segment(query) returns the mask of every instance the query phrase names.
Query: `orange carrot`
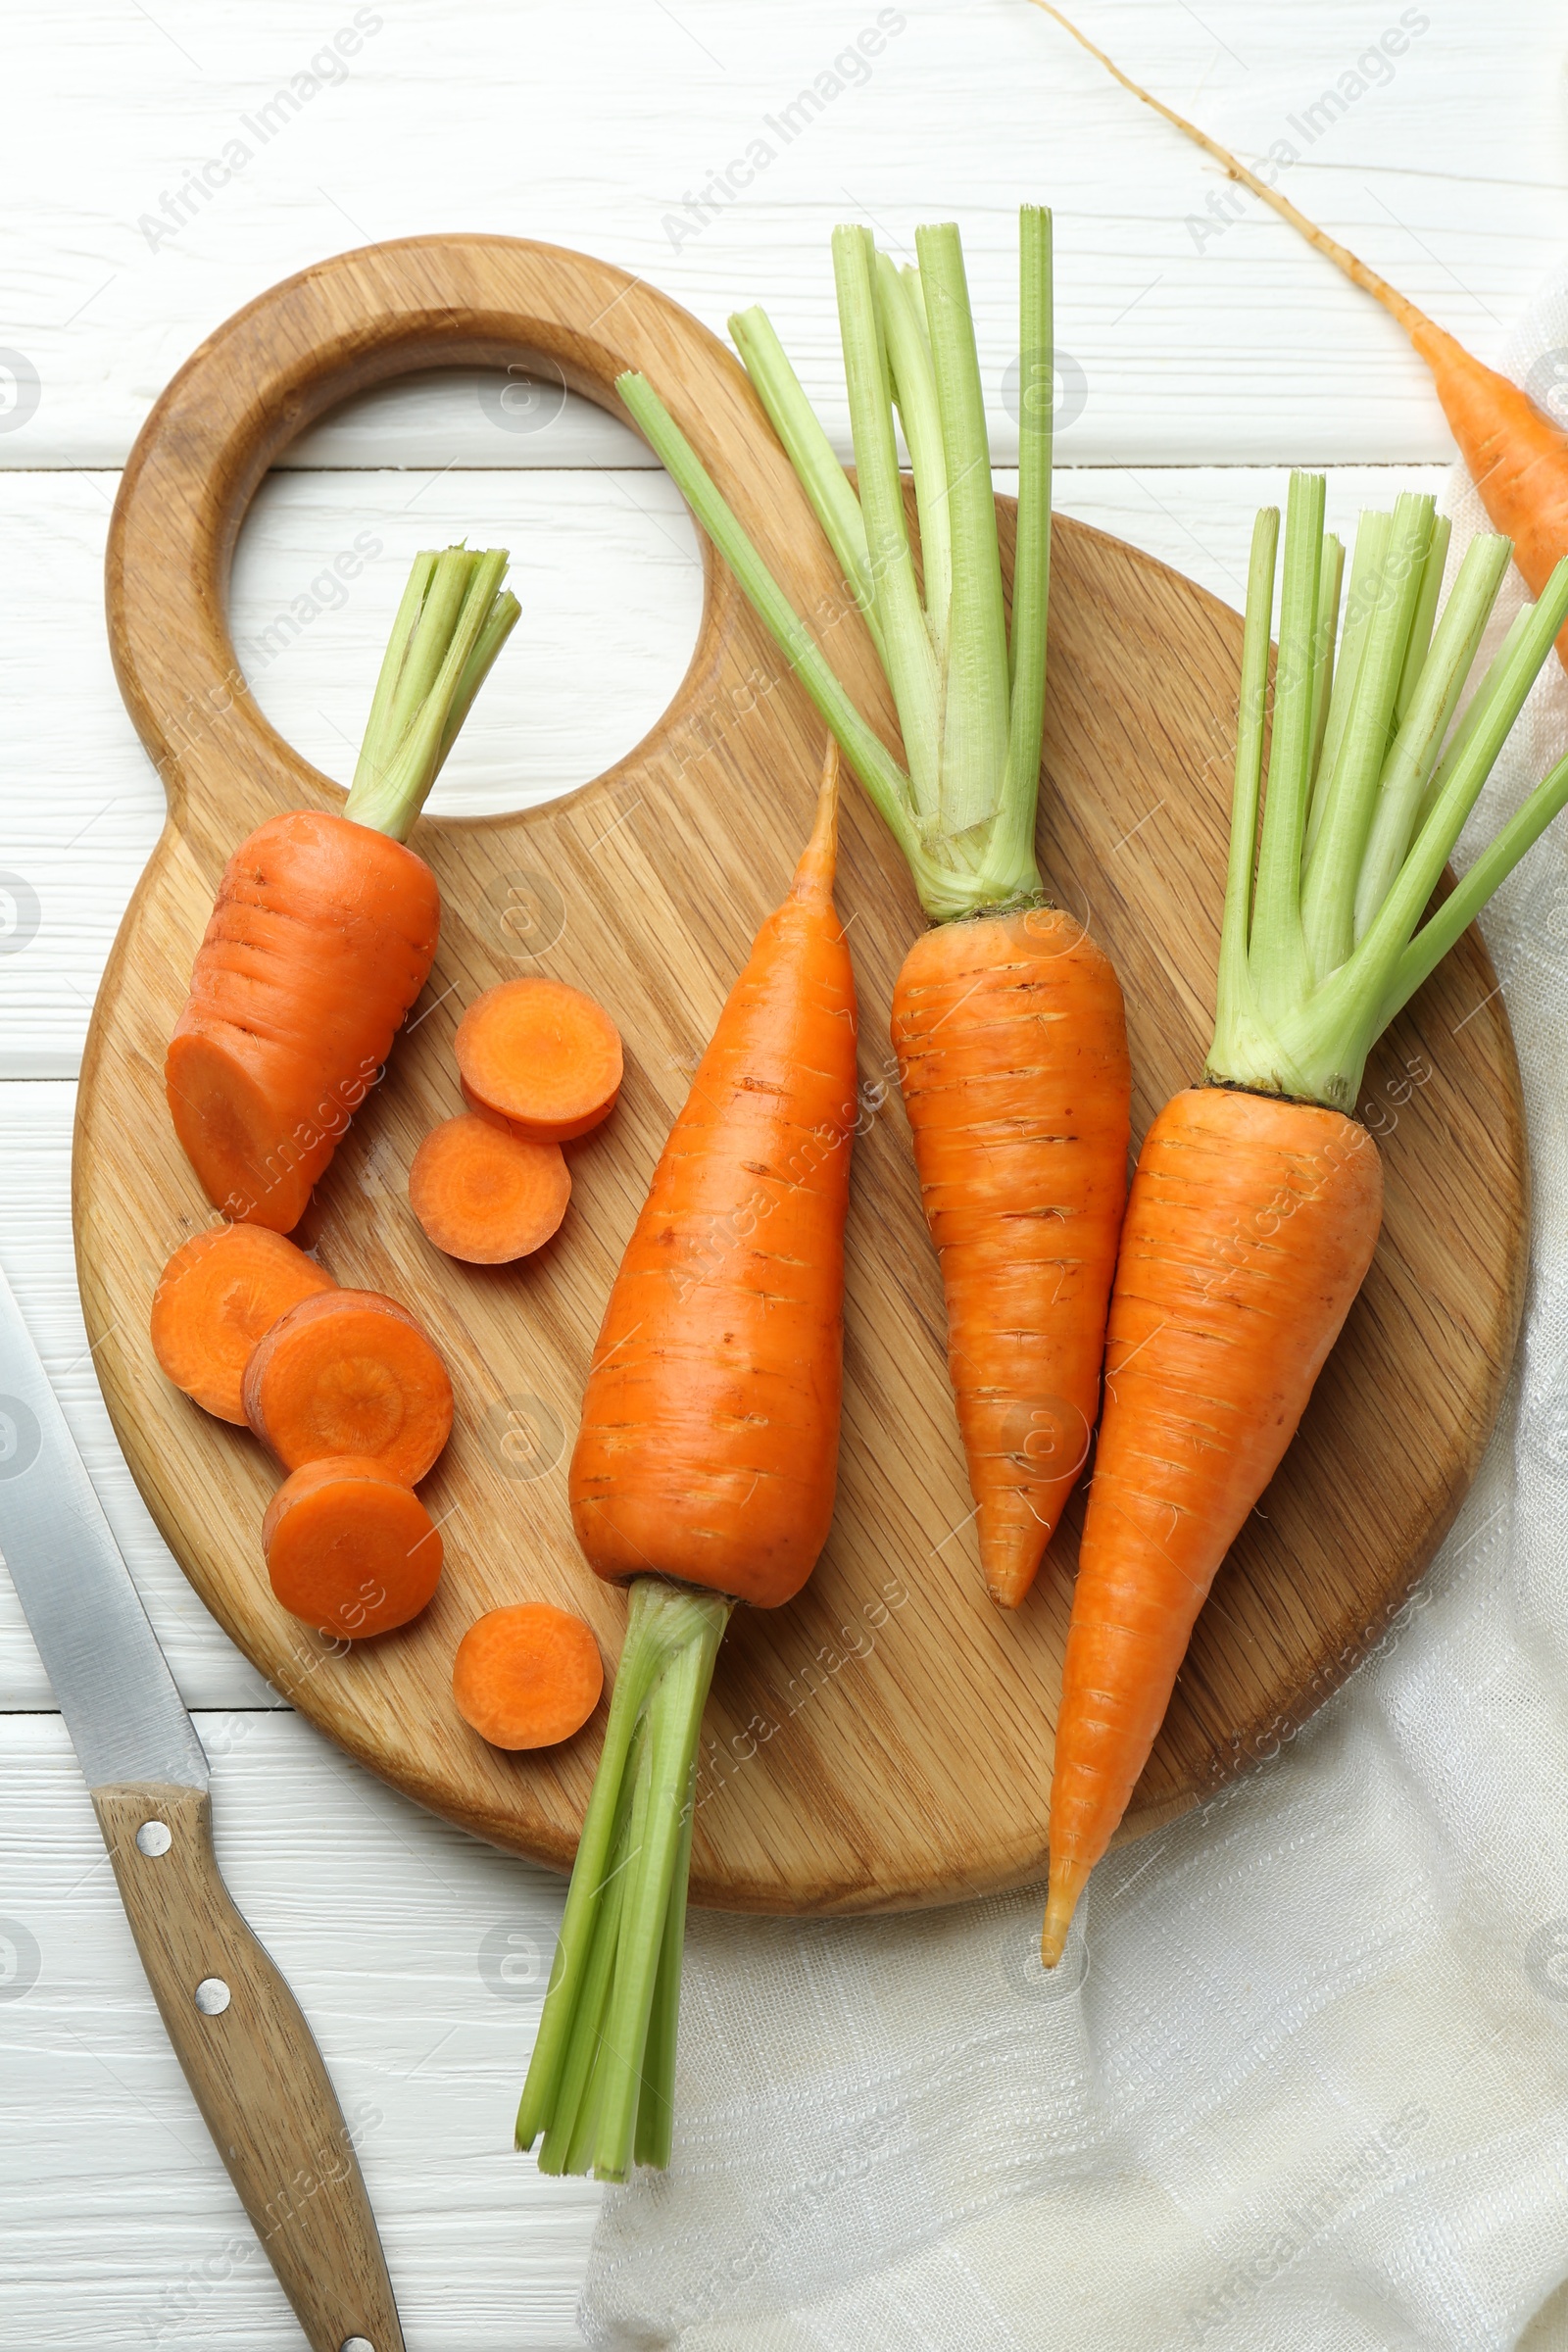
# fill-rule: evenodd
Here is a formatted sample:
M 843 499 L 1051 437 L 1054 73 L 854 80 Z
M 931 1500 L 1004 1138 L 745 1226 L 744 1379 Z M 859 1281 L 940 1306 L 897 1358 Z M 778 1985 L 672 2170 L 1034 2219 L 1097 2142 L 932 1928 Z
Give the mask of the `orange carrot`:
M 245 1366 L 258 1341 L 282 1314 L 306 1298 L 334 1288 L 333 1278 L 285 1238 L 262 1227 L 225 1224 L 196 1235 L 174 1253 L 163 1270 L 153 1300 L 150 1332 L 155 1354 L 169 1378 L 209 1412 L 237 1425 L 245 1425 L 242 1385 Z
M 602 1006 L 576 989 L 549 978 L 531 977 L 501 983 L 474 999 L 459 1025 L 454 1047 L 466 1100 L 505 1118 L 519 1135 L 538 1142 L 565 1142 L 590 1131 L 613 1109 L 624 1072 L 620 1036 Z
M 253 1430 L 288 1470 L 339 1455 L 372 1459 L 410 1488 L 425 1476 L 447 1442 L 453 1419 L 453 1391 L 443 1363 L 414 1316 L 400 1304 L 378 1293 L 336 1289 L 304 1300 L 273 1324 L 250 1356 L 242 1386 L 246 1415 Z
M 1052 515 L 1052 226 L 1049 212 L 1027 205 L 1020 212 L 1020 453 L 1009 621 L 1003 585 L 984 400 L 958 231 L 949 223 L 916 230 L 918 269 L 897 267 L 860 225 L 835 231 L 833 256 L 857 470 L 853 488 L 761 309 L 733 317 L 730 331 L 864 617 L 898 708 L 907 772 L 855 707 L 762 558 L 650 385 L 630 375 L 617 388 L 835 735 L 905 855 L 933 931 L 913 947 L 895 989 L 893 1035 L 928 1221 L 940 1254 L 949 1324 L 949 1359 L 976 1508 L 981 1568 L 994 1598 L 1009 1607 L 1023 1600 L 1084 1458 L 1094 1418 L 1115 1239 L 1125 1196 L 1130 1082 L 1120 992 L 1106 957 L 1049 903 L 1034 852 L 1044 723 Z M 909 449 L 918 520 L 918 572 L 899 466 L 894 403 Z
M 1369 266 L 1321 228 L 1217 141 L 1133 80 L 1049 0 L 1033 0 L 1131 92 L 1214 158 L 1231 178 L 1245 185 L 1395 318 L 1429 368 L 1442 408 L 1494 528 L 1514 542 L 1514 561 L 1533 597 L 1543 596 L 1555 566 L 1568 552 L 1568 435 L 1520 387 L 1474 357 Z M 1567 627 L 1556 641 L 1559 658 L 1568 667 Z
M 210 1199 L 229 1217 L 285 1233 L 293 1229 L 431 970 L 439 930 L 439 896 L 432 870 L 403 843 L 518 608 L 498 586 L 508 559 L 460 549 L 417 558 L 383 666 L 353 788 L 342 814 L 301 809 L 270 818 L 244 841 L 225 869 L 166 1060 L 166 1089 L 175 1132 Z
M 1384 1187 L 1376 1145 L 1354 1117 L 1367 1052 L 1544 828 L 1568 803 L 1568 760 L 1563 760 L 1429 916 L 1443 867 L 1568 612 L 1568 558 L 1481 679 L 1460 731 L 1443 748 L 1507 565 L 1506 540 L 1475 542 L 1435 628 L 1423 585 L 1446 552 L 1431 500 L 1406 494 L 1392 516 L 1364 516 L 1355 576 L 1381 571 L 1382 591 L 1348 612 L 1338 662 L 1333 658 L 1339 552 L 1324 539 L 1324 477 L 1297 475 L 1291 484 L 1277 664 L 1270 696 L 1269 644 L 1280 516 L 1265 510 L 1254 532 L 1244 642 L 1232 828 L 1214 1032 L 1202 1088 L 1179 1094 L 1157 1116 L 1143 1146 L 1120 1245 L 1109 1323 L 1103 1413 L 1067 1640 L 1051 1802 L 1049 1896 L 1041 1949 L 1048 1966 L 1059 1958 L 1079 1893 L 1115 1833 L 1164 1715 L 1195 1622 L 1226 1552 L 1282 1458 L 1374 1256 Z
M 602 1659 L 593 1633 L 580 1617 L 546 1603 L 523 1603 L 492 1610 L 470 1627 L 458 1647 L 453 1666 L 453 1692 L 459 1713 L 491 1745 L 510 1751 L 551 1746 L 572 1737 L 586 1723 L 600 1700 L 604 1679 Z
M 442 1539 L 419 1498 L 378 1459 L 339 1455 L 308 1462 L 297 1468 L 273 1496 L 263 1522 L 263 1545 L 273 1592 L 282 1606 L 328 1636 L 362 1639 L 405 1625 L 428 1605 L 444 1565 Z
M 837 753 L 831 755 L 818 824 L 789 898 L 763 926 L 724 1009 L 662 1156 L 612 1290 L 593 1357 L 569 1480 L 574 1530 L 597 1575 L 616 1582 L 659 1573 L 767 1608 L 789 1601 L 808 1578 L 829 1531 L 836 1484 L 842 1344 L 843 1231 L 856 1102 L 856 1013 L 852 968 L 832 903 Z
M 379 1073 L 397 1029 L 427 979 L 437 944 L 440 905 L 435 878 L 423 859 L 403 845 L 341 815 L 296 810 L 270 819 L 248 838 L 228 864 L 192 974 L 191 991 L 169 1049 L 165 1075 L 175 1131 L 212 1200 L 229 1216 L 286 1233 L 296 1224 L 356 1109 Z
M 470 1113 L 444 1121 L 424 1137 L 412 1163 L 409 1182 L 410 1204 L 428 1239 L 448 1255 L 473 1264 L 508 1263 L 539 1249 L 559 1229 L 569 1200 L 571 1178 L 559 1144 L 528 1142 L 496 1118 Z
M 949 1319 L 949 1363 L 978 1513 L 980 1553 L 990 1592 L 1004 1606 L 1017 1606 L 1031 1587 L 1045 1545 L 1084 1464 L 1098 1411 L 1103 1327 L 1126 1191 L 1130 1081 L 1122 995 L 1109 961 L 1070 915 L 1042 908 L 942 926 L 915 942 L 895 985 L 892 1028 L 926 1215 L 941 1261 Z
M 547 2000 L 516 2125 L 520 2147 L 544 2132 L 540 2168 L 623 2179 L 630 2162 L 667 2163 L 697 1733 L 719 1642 L 735 1600 L 777 1607 L 801 1590 L 829 1533 L 836 1479 L 842 1374 L 843 1234 L 856 1115 L 857 1012 L 850 955 L 833 906 L 837 759 L 830 746 L 815 828 L 788 898 L 760 928 L 666 1144 L 612 1293 L 592 1363 L 569 1483 L 575 1529 L 596 1574 L 633 1584 L 626 1636 Z
M 1371 1263 L 1382 1212 L 1382 1164 L 1369 1131 L 1335 1109 L 1209 1087 L 1178 1095 L 1159 1114 L 1146 1139 L 1131 1191 L 1107 1336 L 1104 1418 L 1090 1494 L 1065 1659 L 1051 1807 L 1051 1957 L 1085 1882 L 1118 1827 L 1158 1729 L 1200 1608 L 1222 1560 L 1290 1445 L 1314 1384 Z

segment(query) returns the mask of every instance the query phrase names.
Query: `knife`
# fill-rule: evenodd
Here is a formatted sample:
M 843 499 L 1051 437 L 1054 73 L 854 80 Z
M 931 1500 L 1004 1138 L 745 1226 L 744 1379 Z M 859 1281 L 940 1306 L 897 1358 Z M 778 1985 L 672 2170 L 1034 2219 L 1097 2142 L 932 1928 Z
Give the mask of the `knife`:
M 287 1984 L 230 1898 L 214 1854 L 207 1760 L 8 1283 L 0 1270 L 0 1545 L 89 1788 L 138 1951 L 171 2040 L 213 2139 L 314 2352 L 404 2352 L 404 2339 L 372 2212 L 347 2126 L 318 2049 Z

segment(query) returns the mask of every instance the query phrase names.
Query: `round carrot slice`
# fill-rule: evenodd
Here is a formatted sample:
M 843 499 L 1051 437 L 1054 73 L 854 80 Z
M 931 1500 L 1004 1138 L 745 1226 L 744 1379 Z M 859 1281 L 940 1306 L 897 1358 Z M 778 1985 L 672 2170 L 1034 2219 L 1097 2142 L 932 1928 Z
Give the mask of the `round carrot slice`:
M 572 1181 L 559 1144 L 527 1141 L 497 1115 L 469 1113 L 444 1121 L 424 1137 L 412 1163 L 409 1182 L 410 1202 L 428 1240 L 450 1256 L 472 1263 L 495 1264 L 513 1261 L 540 1248 L 559 1229 L 569 1200 Z
M 225 1224 L 198 1234 L 176 1250 L 164 1269 L 153 1298 L 151 1340 L 159 1362 L 171 1380 L 210 1413 L 240 1426 L 247 1420 L 241 1392 L 245 1365 L 257 1343 L 281 1315 L 309 1297 L 336 1289 L 333 1279 L 285 1237 L 260 1225 Z
M 513 1751 L 547 1746 L 571 1737 L 588 1720 L 600 1698 L 604 1680 L 602 1658 L 593 1633 L 583 1620 L 551 1604 L 536 1602 L 497 1608 L 471 1626 L 457 1649 L 453 1671 L 454 1700 L 465 1720 L 492 1745 Z
M 246 1416 L 253 1430 L 289 1470 L 331 1456 L 373 1458 L 391 1475 L 411 1487 L 426 1474 L 448 1440 L 453 1416 L 453 1393 L 444 1365 L 415 1317 L 394 1300 L 373 1292 L 337 1290 L 302 1301 L 269 1330 L 247 1363 L 243 1391 Z
M 418 1496 L 374 1459 L 346 1456 L 311 1462 L 294 1471 L 272 1498 L 263 1521 L 263 1544 L 272 1590 L 282 1606 L 329 1636 L 359 1640 L 406 1624 L 427 1604 L 437 1587 L 443 1564 L 443 1541 Z
M 499 984 L 478 997 L 465 1013 L 454 1042 L 457 1059 L 468 1101 L 503 1115 L 519 1133 L 535 1141 L 567 1141 L 586 1132 L 607 1116 L 616 1101 L 624 1070 L 620 1036 L 605 1010 L 589 997 L 564 983 L 546 978 L 522 978 Z

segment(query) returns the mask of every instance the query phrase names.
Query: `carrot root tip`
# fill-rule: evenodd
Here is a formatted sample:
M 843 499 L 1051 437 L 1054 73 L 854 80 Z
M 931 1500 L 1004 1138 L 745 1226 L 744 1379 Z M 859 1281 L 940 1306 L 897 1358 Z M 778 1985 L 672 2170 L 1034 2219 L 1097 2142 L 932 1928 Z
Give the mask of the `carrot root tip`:
M 1074 1860 L 1052 1864 L 1047 1906 L 1041 1939 L 1041 1958 L 1044 1969 L 1053 1970 L 1061 1958 L 1078 1901 L 1089 1876 L 1089 1865 Z

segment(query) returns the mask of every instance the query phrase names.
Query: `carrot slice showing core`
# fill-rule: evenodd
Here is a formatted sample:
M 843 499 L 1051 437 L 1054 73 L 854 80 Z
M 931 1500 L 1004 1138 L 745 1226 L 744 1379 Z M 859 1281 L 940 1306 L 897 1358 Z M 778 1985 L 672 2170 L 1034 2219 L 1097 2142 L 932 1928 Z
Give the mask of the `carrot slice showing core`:
M 416 1320 L 395 1300 L 373 1292 L 338 1290 L 304 1300 L 270 1328 L 250 1357 L 244 1380 L 245 1412 L 252 1428 L 288 1470 L 334 1455 L 369 1458 L 411 1488 L 425 1475 L 444 1446 L 453 1423 L 453 1394 L 446 1368 Z
M 540 1248 L 559 1229 L 570 1198 L 571 1178 L 559 1144 L 528 1141 L 496 1115 L 469 1113 L 444 1121 L 424 1137 L 412 1163 L 409 1182 L 410 1203 L 428 1240 L 448 1255 L 473 1264 L 508 1263 Z
M 478 1620 L 463 1638 L 453 1663 L 454 1701 L 465 1720 L 492 1745 L 514 1751 L 550 1745 L 571 1737 L 588 1720 L 600 1698 L 604 1680 L 602 1659 L 593 1633 L 583 1620 L 549 1603 L 534 1602 L 497 1608 Z
M 257 1343 L 280 1316 L 309 1297 L 336 1289 L 333 1278 L 283 1236 L 260 1225 L 224 1224 L 198 1234 L 176 1250 L 164 1269 L 154 1296 L 150 1335 L 159 1363 L 171 1380 L 208 1412 L 242 1427 L 247 1419 L 241 1391 L 246 1364 Z
M 621 1037 L 606 1011 L 589 997 L 564 983 L 546 978 L 523 978 L 500 984 L 479 996 L 463 1016 L 454 1047 L 466 1097 L 479 1107 L 495 1110 L 531 1140 L 563 1142 L 588 1132 L 613 1108 L 623 1075 Z
M 327 1635 L 359 1640 L 406 1624 L 423 1609 L 435 1592 L 443 1565 L 443 1541 L 419 1497 L 374 1459 L 349 1456 L 310 1462 L 295 1471 L 274 1495 L 263 1522 L 263 1544 L 273 1592 L 283 1607 Z

